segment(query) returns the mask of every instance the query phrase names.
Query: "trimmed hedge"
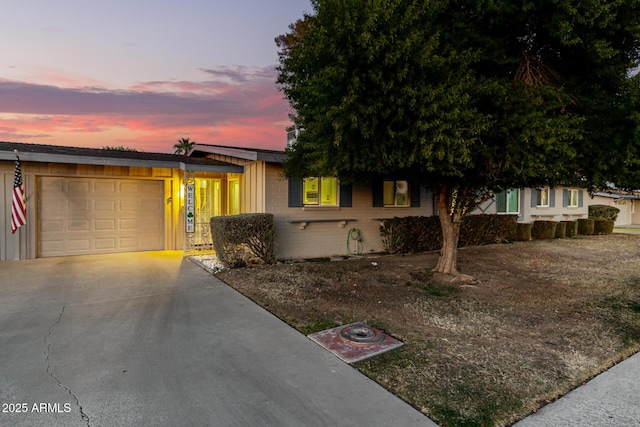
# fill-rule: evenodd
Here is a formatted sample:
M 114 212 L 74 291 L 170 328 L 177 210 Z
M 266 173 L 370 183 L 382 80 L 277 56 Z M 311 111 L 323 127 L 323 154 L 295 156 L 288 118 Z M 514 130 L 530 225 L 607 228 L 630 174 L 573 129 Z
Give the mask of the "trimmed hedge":
M 533 239 L 551 239 L 555 238 L 557 222 L 553 221 L 539 220 L 533 221 L 532 234 Z
M 613 206 L 601 205 L 590 205 L 589 208 L 589 218 L 598 218 L 615 221 L 620 211 L 620 209 Z
M 518 241 L 530 241 L 532 238 L 532 224 L 528 223 L 517 223 L 515 240 Z
M 439 217 L 420 217 L 413 216 L 384 220 L 380 228 L 380 232 L 385 250 L 390 253 L 416 253 L 436 250 L 442 248 L 442 234 Z M 517 215 L 470 215 L 463 218 L 460 233 L 459 246 L 473 246 L 512 241 L 516 239 Z
M 576 221 L 571 220 L 567 220 L 565 221 L 561 221 L 562 224 L 563 222 L 566 226 L 566 237 L 574 237 L 578 235 L 578 222 Z
M 555 238 L 565 238 L 566 236 L 567 224 L 564 222 L 557 222 L 555 236 Z
M 258 213 L 254 214 L 244 214 L 229 216 L 212 217 L 210 221 L 213 244 L 218 259 L 228 268 L 240 267 L 246 265 L 251 258 L 256 258 L 266 263 L 273 263 L 275 259 L 275 227 L 273 215 L 268 213 Z
M 577 220 L 578 224 L 578 233 L 582 235 L 593 235 L 594 233 L 595 221 L 594 219 L 586 218 L 587 219 L 582 218 Z
M 598 235 L 609 234 L 613 233 L 614 223 L 615 221 L 611 219 L 594 218 L 594 234 Z

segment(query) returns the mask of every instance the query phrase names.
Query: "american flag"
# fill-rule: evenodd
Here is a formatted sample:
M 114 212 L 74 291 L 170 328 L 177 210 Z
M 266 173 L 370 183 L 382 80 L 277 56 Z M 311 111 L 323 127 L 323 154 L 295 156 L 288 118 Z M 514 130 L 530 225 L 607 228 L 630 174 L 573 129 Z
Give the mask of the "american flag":
M 15 164 L 14 181 L 12 201 L 11 229 L 13 234 L 20 227 L 26 224 L 26 209 L 25 196 L 23 184 L 19 157 L 18 157 Z

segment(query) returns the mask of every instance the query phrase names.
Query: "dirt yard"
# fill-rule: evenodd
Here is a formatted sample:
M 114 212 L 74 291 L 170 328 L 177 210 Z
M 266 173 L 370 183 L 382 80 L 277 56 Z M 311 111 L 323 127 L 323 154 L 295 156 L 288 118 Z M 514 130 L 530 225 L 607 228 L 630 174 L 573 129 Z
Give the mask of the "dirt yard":
M 227 271 L 217 274 L 220 278 L 305 334 L 356 321 L 364 321 L 403 341 L 405 347 L 359 363 L 355 367 L 444 426 L 501 426 L 513 423 L 640 349 L 640 236 L 605 235 L 464 248 L 459 251 L 459 270 L 476 278 L 475 282 L 458 284 L 434 278 L 430 270 L 436 263 L 438 253 L 398 256 L 374 256 L 340 261 L 321 261 L 261 266 Z

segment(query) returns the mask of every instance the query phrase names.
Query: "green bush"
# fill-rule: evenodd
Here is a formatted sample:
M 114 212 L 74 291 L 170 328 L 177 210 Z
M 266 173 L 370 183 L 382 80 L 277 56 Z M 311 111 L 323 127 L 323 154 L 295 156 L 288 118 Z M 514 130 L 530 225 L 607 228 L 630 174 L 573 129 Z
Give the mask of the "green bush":
M 551 239 L 555 238 L 556 228 L 558 223 L 554 221 L 537 220 L 533 222 L 532 233 L 532 237 L 535 239 Z
M 576 221 L 566 220 L 568 221 L 561 221 L 562 224 L 563 222 L 566 226 L 566 237 L 574 237 L 578 235 L 578 222 Z
M 611 219 L 594 218 L 594 234 L 598 235 L 607 234 L 611 234 L 613 231 L 615 221 Z
M 599 218 L 603 219 L 616 221 L 619 213 L 620 209 L 613 206 L 601 205 L 590 205 L 589 208 L 589 218 Z
M 516 234 L 515 240 L 518 241 L 530 241 L 532 236 L 531 229 L 532 231 L 532 224 L 530 223 L 517 223 Z
M 229 216 L 212 217 L 210 221 L 213 244 L 218 258 L 226 267 L 231 268 L 243 266 L 252 258 L 256 258 L 266 263 L 274 263 L 275 241 L 275 228 L 273 215 L 266 213 L 259 213 L 255 214 L 244 214 Z
M 577 220 L 578 224 L 578 233 L 582 235 L 593 235 L 594 233 L 595 221 L 594 219 L 586 218 L 587 219 L 582 218 Z
M 396 218 L 385 220 L 380 228 L 380 232 L 385 250 L 390 253 L 415 253 L 436 250 L 442 248 L 442 234 L 439 217 L 435 216 L 431 217 L 413 217 Z M 513 241 L 516 237 L 517 215 L 470 215 L 462 219 L 459 246 L 468 246 L 481 245 L 509 241 Z
M 556 238 L 565 238 L 566 236 L 567 224 L 564 222 L 558 222 L 556 226 L 555 237 Z

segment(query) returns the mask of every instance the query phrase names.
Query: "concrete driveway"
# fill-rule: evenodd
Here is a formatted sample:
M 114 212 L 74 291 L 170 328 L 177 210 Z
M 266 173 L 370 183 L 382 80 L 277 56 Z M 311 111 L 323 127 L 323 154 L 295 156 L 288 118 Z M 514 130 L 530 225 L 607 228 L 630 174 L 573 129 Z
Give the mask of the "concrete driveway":
M 403 426 L 436 426 L 429 419 L 192 263 L 183 259 L 179 251 L 72 257 L 0 262 L 0 425 L 25 426 Z

